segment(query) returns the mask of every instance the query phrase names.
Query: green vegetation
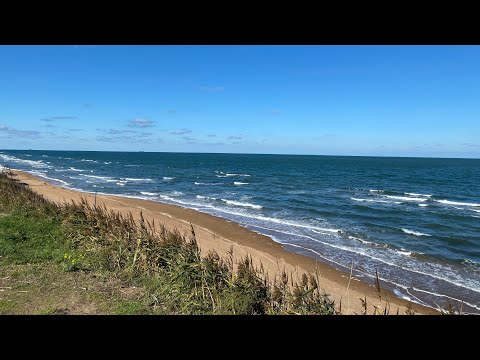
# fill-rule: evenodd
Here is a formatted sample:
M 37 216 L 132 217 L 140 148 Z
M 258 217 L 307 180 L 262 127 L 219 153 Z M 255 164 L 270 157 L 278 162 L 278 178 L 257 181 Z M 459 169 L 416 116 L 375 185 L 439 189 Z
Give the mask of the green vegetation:
M 271 282 L 261 269 L 256 269 L 248 256 L 235 264 L 232 253 L 226 260 L 213 251 L 202 257 L 192 228 L 189 237 L 142 219 L 135 221 L 132 215 L 126 216 L 86 202 L 55 205 L 6 174 L 0 174 L 0 314 L 70 314 L 75 313 L 100 314 L 338 314 L 334 302 L 321 292 L 317 277 L 304 275 L 300 284 L 293 284 L 286 274 Z

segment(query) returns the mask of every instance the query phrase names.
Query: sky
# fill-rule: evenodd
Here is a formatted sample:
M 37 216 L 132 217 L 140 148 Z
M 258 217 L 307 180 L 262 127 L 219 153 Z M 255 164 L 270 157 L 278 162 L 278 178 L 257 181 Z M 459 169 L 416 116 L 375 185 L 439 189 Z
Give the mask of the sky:
M 480 46 L 261 46 L 107 46 L 42 46 L 0 46 L 0 149 L 200 152 L 391 156 L 459 157 L 480 158 Z

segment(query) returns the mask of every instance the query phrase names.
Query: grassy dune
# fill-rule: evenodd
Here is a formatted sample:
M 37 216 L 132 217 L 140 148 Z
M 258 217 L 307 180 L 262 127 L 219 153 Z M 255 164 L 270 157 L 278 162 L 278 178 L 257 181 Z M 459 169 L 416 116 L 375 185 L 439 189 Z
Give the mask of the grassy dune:
M 235 264 L 233 257 L 221 258 L 214 251 L 202 258 L 197 244 L 193 227 L 190 234 L 181 234 L 160 224 L 152 224 L 142 219 L 138 221 L 98 206 L 90 206 L 86 201 L 58 205 L 48 201 L 7 174 L 0 175 L 0 314 L 338 314 L 341 309 L 320 290 L 317 276 L 303 276 L 301 283 L 293 283 L 287 273 L 276 279 L 268 279 L 262 268 L 254 268 L 251 259 L 247 257 Z

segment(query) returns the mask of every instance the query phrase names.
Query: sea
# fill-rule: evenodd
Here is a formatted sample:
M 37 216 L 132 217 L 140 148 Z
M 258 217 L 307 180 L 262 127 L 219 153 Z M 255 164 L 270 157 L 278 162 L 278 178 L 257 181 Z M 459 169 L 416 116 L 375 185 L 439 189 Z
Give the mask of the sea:
M 58 186 L 85 192 L 116 195 L 162 202 L 196 210 L 234 221 L 253 231 L 269 236 L 288 250 L 306 255 L 328 263 L 343 271 L 352 272 L 355 277 L 373 284 L 377 273 L 381 286 L 392 291 L 399 297 L 437 309 L 452 306 L 466 314 L 480 314 L 480 159 L 470 159 L 279 155 L 125 152 L 2 150 L 0 154 L 0 165 L 28 172 Z

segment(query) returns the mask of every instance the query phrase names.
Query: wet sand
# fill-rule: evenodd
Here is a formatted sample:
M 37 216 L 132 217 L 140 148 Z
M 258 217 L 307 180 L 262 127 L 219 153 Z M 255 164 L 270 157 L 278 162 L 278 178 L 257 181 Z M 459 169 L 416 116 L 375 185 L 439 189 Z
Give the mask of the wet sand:
M 131 212 L 135 218 L 139 218 L 141 212 L 147 221 L 153 221 L 157 224 L 163 223 L 166 227 L 172 229 L 176 228 L 182 233 L 189 234 L 193 225 L 197 240 L 203 254 L 207 254 L 209 250 L 214 250 L 221 256 L 226 256 L 232 248 L 234 259 L 239 259 L 249 254 L 256 266 L 262 265 L 270 279 L 277 278 L 285 271 L 293 281 L 297 280 L 305 273 L 317 273 L 320 280 L 320 287 L 339 305 L 341 300 L 343 314 L 363 313 L 362 299 L 367 299 L 368 314 L 373 314 L 375 305 L 381 311 L 387 306 L 390 310 L 390 314 L 405 314 L 408 305 L 407 301 L 398 297 L 392 292 L 382 289 L 380 295 L 374 286 L 361 281 L 354 276 L 350 277 L 350 272 L 339 271 L 329 264 L 319 261 L 311 257 L 299 254 L 286 250 L 283 245 L 274 241 L 270 238 L 247 229 L 234 222 L 204 213 L 174 205 L 151 201 L 110 195 L 102 195 L 69 190 L 46 182 L 42 179 L 21 171 L 12 170 L 16 178 L 46 198 L 57 203 L 69 202 L 73 201 L 78 202 L 82 197 L 92 204 L 96 201 L 97 205 L 105 206 L 109 209 L 123 213 Z M 419 314 L 439 314 L 436 310 L 412 303 L 412 309 Z

